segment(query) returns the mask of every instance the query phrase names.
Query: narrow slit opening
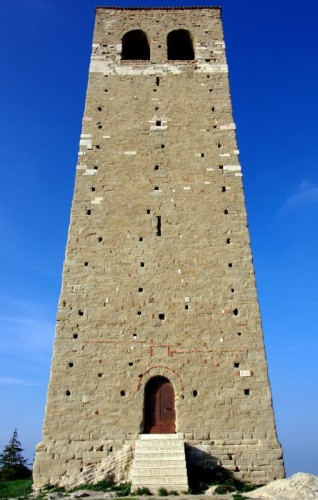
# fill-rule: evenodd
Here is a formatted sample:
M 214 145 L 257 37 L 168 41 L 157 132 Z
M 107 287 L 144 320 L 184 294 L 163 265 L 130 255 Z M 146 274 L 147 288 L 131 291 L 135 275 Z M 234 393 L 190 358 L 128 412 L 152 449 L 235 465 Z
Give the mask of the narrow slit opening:
M 161 216 L 157 216 L 157 236 L 161 236 Z

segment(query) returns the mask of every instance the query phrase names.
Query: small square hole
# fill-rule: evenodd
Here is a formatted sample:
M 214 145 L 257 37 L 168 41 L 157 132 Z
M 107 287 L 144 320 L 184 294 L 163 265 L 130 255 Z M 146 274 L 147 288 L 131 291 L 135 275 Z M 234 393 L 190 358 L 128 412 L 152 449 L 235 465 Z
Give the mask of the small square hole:
M 160 320 L 164 320 L 165 318 L 165 314 L 163 313 L 159 313 L 159 318 Z
M 250 395 L 250 389 L 244 389 L 244 394 L 246 395 Z
M 140 266 L 143 267 L 145 266 L 145 263 L 144 262 L 140 262 Z

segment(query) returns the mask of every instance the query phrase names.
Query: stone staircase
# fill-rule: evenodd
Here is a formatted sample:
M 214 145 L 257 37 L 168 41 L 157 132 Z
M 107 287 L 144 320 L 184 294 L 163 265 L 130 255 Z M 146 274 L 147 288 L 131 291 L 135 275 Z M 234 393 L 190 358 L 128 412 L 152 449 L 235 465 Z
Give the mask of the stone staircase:
M 136 491 L 139 488 L 146 487 L 153 493 L 158 493 L 159 488 L 165 488 L 167 491 L 188 492 L 188 482 L 183 435 L 173 434 L 141 434 L 136 444 L 135 454 L 132 471 L 132 491 Z

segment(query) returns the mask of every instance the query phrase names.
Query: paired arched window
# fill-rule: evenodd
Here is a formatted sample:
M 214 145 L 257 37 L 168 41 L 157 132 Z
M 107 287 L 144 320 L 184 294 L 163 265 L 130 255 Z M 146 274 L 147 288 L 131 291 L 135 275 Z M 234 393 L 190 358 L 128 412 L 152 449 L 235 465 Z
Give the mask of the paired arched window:
M 148 38 L 145 32 L 139 29 L 138 29 L 127 32 L 122 39 L 122 60 L 150 60 L 150 48 Z M 194 60 L 194 53 L 192 37 L 189 31 L 184 29 L 179 29 L 170 32 L 167 37 L 167 50 L 168 60 Z
M 168 60 L 194 60 L 194 52 L 192 39 L 191 35 L 189 31 L 184 29 L 180 29 L 172 31 L 168 34 L 167 39 L 168 56 Z
M 148 39 L 146 34 L 141 30 L 138 29 L 127 32 L 122 39 L 122 60 L 150 60 L 150 49 Z

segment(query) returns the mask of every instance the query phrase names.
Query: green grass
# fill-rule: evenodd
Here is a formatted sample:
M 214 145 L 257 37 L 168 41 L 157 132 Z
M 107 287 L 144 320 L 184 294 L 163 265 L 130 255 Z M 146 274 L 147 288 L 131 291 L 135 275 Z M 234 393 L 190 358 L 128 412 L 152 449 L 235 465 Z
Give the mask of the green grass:
M 0 481 L 0 498 L 19 498 L 29 496 L 32 491 L 32 479 L 24 479 L 26 480 L 4 481 Z

